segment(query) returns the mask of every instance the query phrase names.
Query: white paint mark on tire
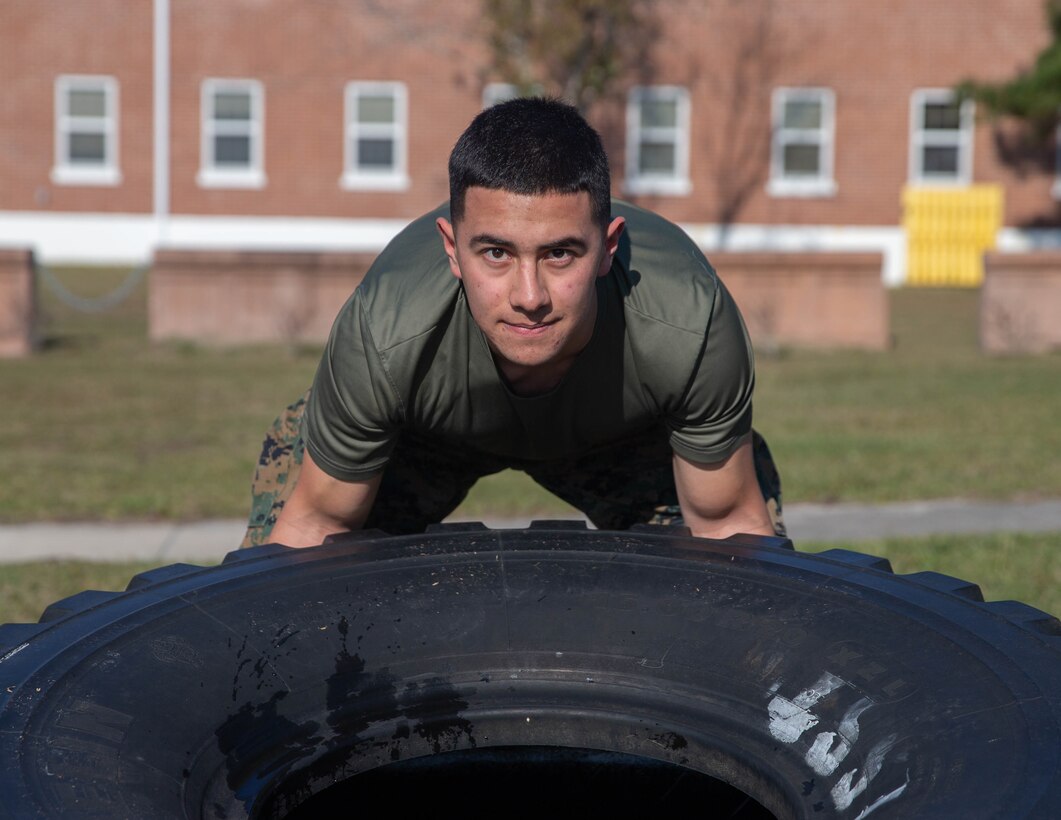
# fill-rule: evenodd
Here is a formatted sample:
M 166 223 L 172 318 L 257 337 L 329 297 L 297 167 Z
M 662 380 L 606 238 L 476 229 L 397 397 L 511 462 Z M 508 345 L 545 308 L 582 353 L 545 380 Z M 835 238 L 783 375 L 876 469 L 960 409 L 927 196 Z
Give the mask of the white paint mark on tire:
M 859 736 L 858 717 L 872 705 L 870 698 L 862 698 L 848 709 L 840 724 L 838 733 L 839 739 L 834 743 L 837 733 L 829 732 L 822 732 L 817 735 L 806 756 L 806 761 L 819 776 L 831 775 L 840 765 L 847 756 Z
M 790 700 L 778 694 L 771 701 L 768 707 L 770 732 L 774 738 L 782 742 L 791 743 L 797 740 L 805 732 L 818 723 L 819 718 L 808 710 L 845 683 L 842 679 L 826 671 L 815 684 Z
M 830 793 L 837 810 L 842 811 L 850 807 L 854 800 L 866 790 L 883 766 L 884 758 L 895 743 L 896 735 L 892 734 L 877 743 L 867 754 L 861 777 L 857 781 L 853 780 L 859 769 L 853 769 L 842 777 L 833 788 Z
M 863 820 L 878 808 L 898 798 L 905 790 L 909 783 L 909 772 L 907 772 L 906 778 L 906 782 L 891 792 L 879 798 L 858 814 L 854 820 Z

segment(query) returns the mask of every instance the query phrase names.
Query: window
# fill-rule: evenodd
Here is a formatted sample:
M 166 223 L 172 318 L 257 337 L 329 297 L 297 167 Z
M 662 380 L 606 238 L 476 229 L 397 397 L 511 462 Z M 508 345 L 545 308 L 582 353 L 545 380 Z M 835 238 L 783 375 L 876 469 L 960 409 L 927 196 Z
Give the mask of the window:
M 1052 195 L 1054 199 L 1061 200 L 1061 125 L 1055 131 L 1055 142 L 1054 159 L 1055 163 L 1054 180 L 1052 187 Z
M 529 86 L 526 91 L 521 92 L 519 85 L 508 83 L 489 83 L 484 87 L 482 102 L 484 109 L 503 102 L 522 97 L 542 97 L 544 93 L 542 86 L 536 83 Z
M 519 90 L 516 85 L 509 83 L 489 83 L 484 89 L 482 103 L 484 109 L 491 107 L 499 103 L 514 99 L 520 96 Z
M 625 192 L 635 194 L 649 194 L 654 193 L 680 195 L 689 193 L 691 186 L 688 178 L 689 130 L 690 108 L 687 89 L 670 86 L 653 86 L 632 88 L 628 99 Z
M 972 181 L 973 103 L 970 99 L 958 104 L 953 92 L 946 89 L 923 89 L 914 92 L 911 99 L 911 151 L 909 177 L 913 184 L 967 185 Z
M 343 187 L 350 189 L 400 190 L 408 188 L 409 182 L 406 171 L 407 115 L 407 98 L 405 85 L 398 83 L 355 83 L 347 85 L 345 97 L 345 131 Z
M 829 88 L 778 88 L 773 94 L 771 166 L 768 192 L 775 196 L 827 196 L 835 193 L 836 187 L 833 177 L 833 154 L 835 95 Z
M 118 83 L 113 77 L 91 76 L 59 76 L 55 85 L 55 164 L 51 177 L 58 184 L 117 185 L 122 181 L 118 165 Z
M 264 107 L 262 87 L 258 82 L 251 80 L 230 80 L 210 79 L 203 82 L 201 102 L 201 166 L 197 181 L 204 187 L 259 188 L 265 185 L 263 135 Z

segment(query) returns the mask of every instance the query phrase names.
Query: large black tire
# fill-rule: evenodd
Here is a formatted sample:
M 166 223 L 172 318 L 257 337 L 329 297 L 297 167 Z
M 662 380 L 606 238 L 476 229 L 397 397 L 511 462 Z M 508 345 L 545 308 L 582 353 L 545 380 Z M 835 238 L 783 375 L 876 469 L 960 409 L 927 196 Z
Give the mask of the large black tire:
M 463 761 L 494 775 L 514 763 L 530 771 L 543 756 L 595 770 L 611 761 L 627 773 L 655 766 L 725 780 L 779 818 L 1056 818 L 1061 810 L 1061 625 L 1053 617 L 1013 602 L 984 603 L 976 586 L 932 573 L 895 577 L 886 561 L 838 549 L 808 556 L 775 539 L 702 540 L 663 527 L 604 533 L 543 522 L 526 530 L 491 530 L 469 525 L 441 526 L 424 535 L 395 537 L 366 532 L 303 551 L 270 546 L 235 552 L 216 568 L 175 565 L 137 576 L 123 593 L 86 592 L 48 607 L 39 623 L 0 626 L 0 815 L 12 817 L 211 818 L 303 816 L 337 782 L 348 788 L 411 763 L 439 762 L 443 771 Z M 543 802 L 527 788 L 484 813 L 505 816 Z M 470 817 L 491 776 L 472 780 L 465 804 L 434 811 Z M 393 790 L 389 791 L 401 815 L 415 789 Z

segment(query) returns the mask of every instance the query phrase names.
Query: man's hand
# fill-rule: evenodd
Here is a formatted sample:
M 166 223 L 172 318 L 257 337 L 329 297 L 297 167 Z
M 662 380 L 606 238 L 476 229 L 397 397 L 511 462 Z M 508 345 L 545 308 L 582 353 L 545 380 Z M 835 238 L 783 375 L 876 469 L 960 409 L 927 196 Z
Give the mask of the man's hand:
M 326 536 L 360 528 L 368 516 L 380 484 L 382 472 L 364 481 L 346 482 L 333 478 L 318 467 L 306 450 L 295 489 L 285 505 L 272 531 L 271 540 L 290 547 L 305 547 L 319 545 Z
M 673 457 L 674 478 L 684 521 L 695 536 L 721 538 L 740 532 L 767 535 L 775 534 L 754 470 L 750 435 L 726 460 L 712 464 L 703 464 L 690 461 L 675 453 Z

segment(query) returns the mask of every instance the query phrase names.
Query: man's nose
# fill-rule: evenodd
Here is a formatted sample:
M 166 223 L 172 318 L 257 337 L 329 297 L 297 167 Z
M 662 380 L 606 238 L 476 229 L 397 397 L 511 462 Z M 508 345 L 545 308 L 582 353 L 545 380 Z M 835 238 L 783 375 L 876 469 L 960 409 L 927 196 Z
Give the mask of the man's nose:
M 510 294 L 510 303 L 513 308 L 528 313 L 540 311 L 549 305 L 549 295 L 540 274 L 535 260 L 521 261 L 516 271 L 516 278 Z

